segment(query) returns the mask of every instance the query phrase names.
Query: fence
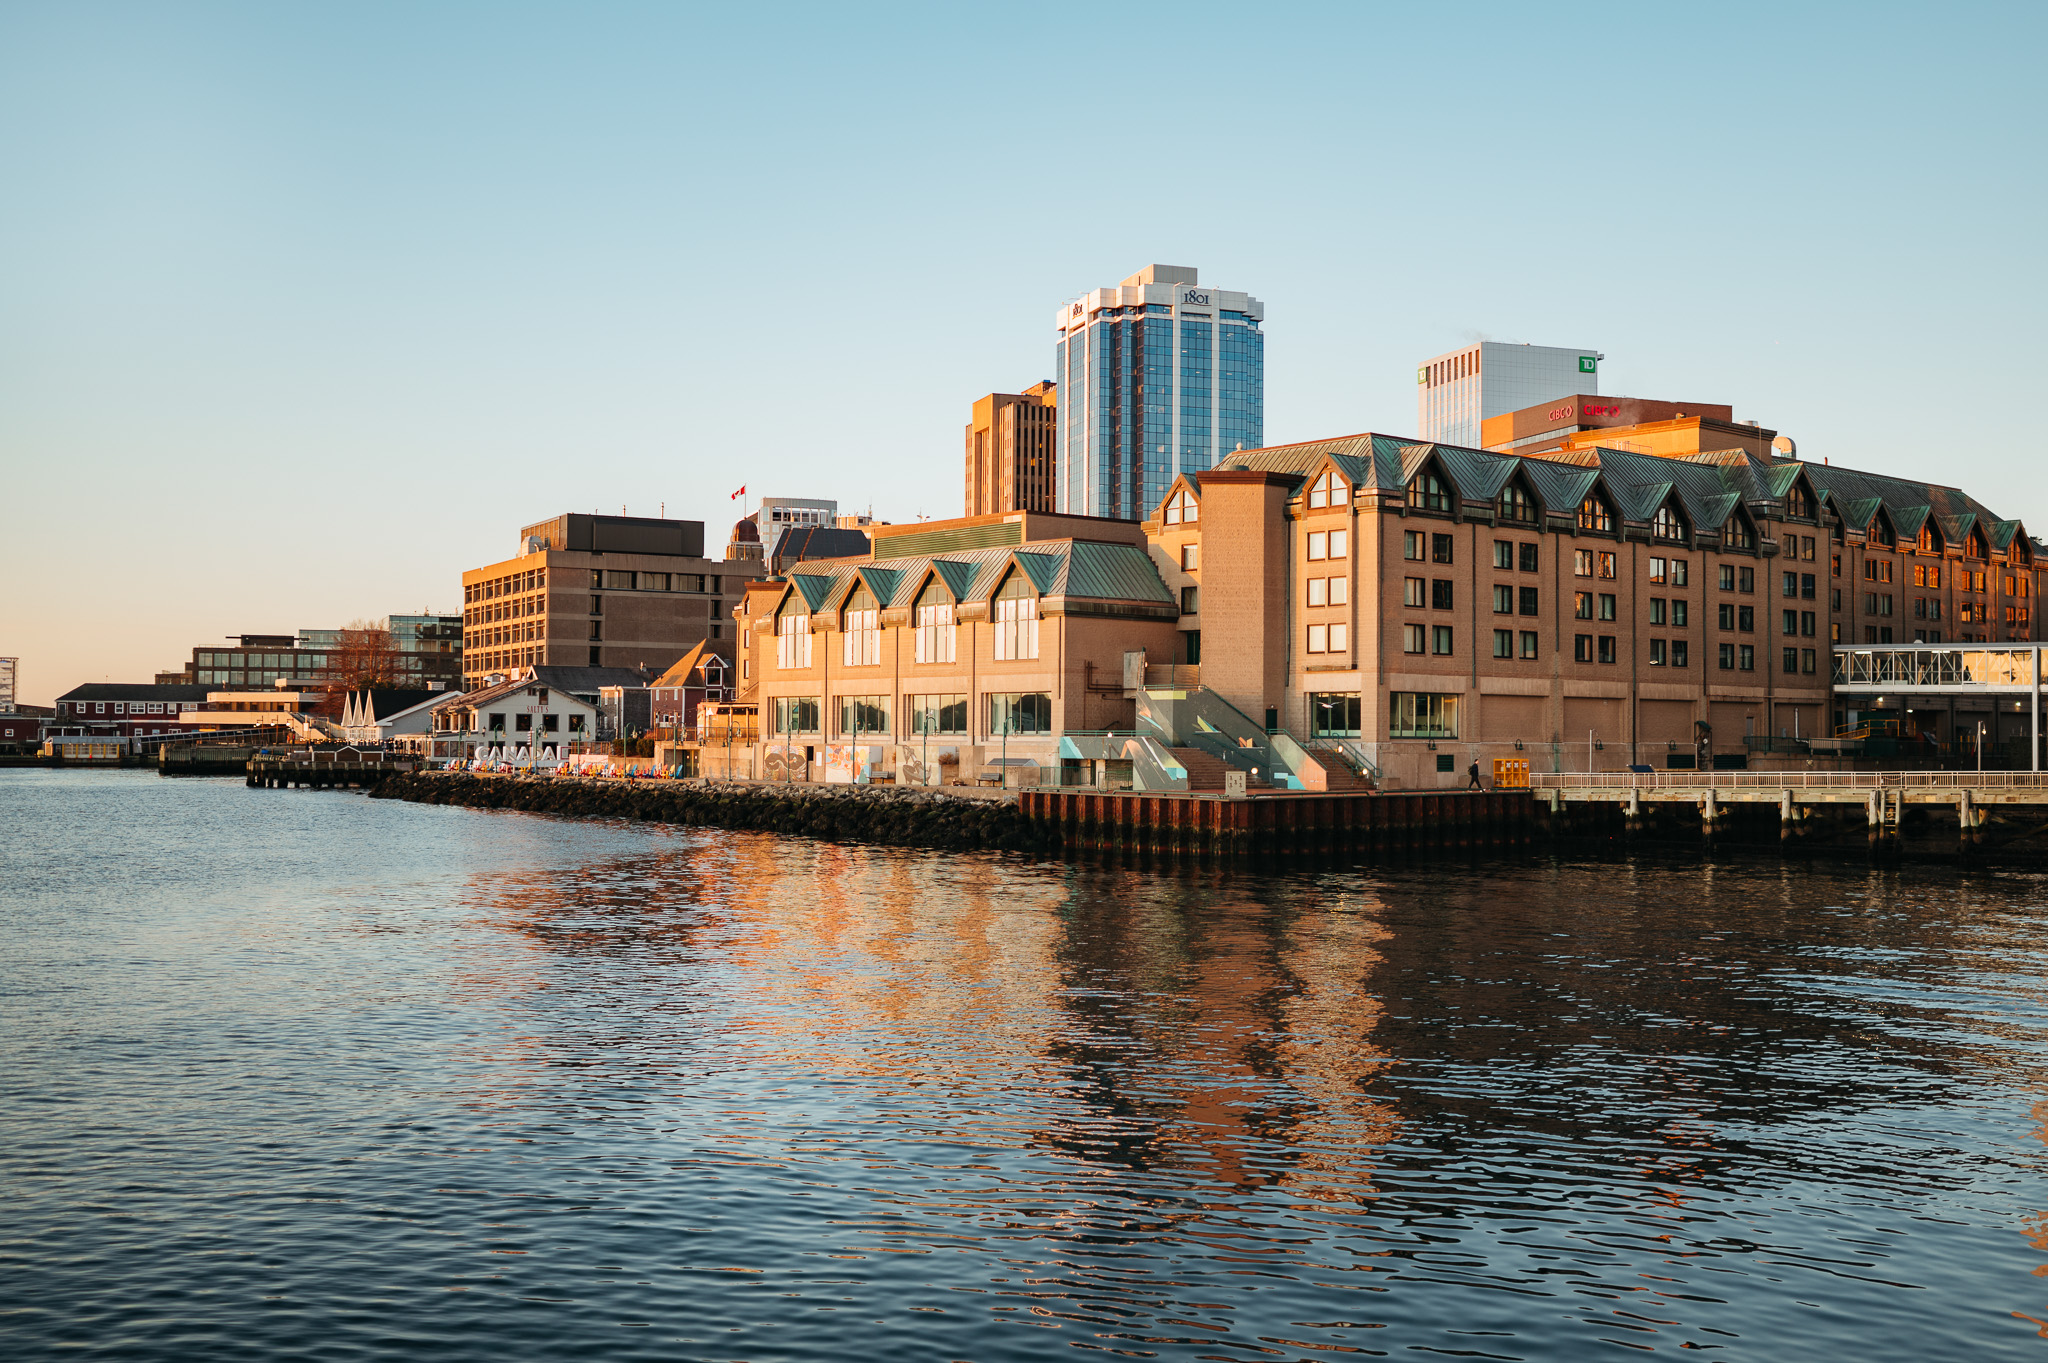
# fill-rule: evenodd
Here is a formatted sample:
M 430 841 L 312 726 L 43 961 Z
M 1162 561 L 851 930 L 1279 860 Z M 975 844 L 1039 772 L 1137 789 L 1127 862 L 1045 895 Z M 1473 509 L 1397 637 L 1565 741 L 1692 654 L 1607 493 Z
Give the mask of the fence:
M 1802 772 L 1706 772 L 1653 770 L 1645 772 L 1531 773 L 1528 779 L 1531 789 L 1586 789 L 1651 790 L 1663 788 L 1697 790 L 1703 787 L 1722 789 L 2048 789 L 2048 773 L 1986 771 Z

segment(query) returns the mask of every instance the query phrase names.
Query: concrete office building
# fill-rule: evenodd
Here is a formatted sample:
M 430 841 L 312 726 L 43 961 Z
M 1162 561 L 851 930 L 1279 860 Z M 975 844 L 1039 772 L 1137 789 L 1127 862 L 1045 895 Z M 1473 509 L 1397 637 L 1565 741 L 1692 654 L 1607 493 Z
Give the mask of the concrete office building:
M 1111 288 L 1097 289 L 1061 307 L 1056 319 L 1055 378 L 1059 386 L 1058 476 L 1054 508 L 1062 513 L 1136 520 L 1147 514 L 1175 476 L 1208 468 L 1232 451 L 1263 444 L 1263 304 L 1248 294 L 1200 286 L 1195 268 L 1153 264 Z
M 18 659 L 13 657 L 0 657 L 0 714 L 15 714 L 17 694 Z
M 1057 395 L 1054 381 L 1044 380 L 1018 394 L 992 393 L 974 402 L 965 433 L 965 515 L 972 516 L 1023 510 L 1054 511 L 1057 493 Z
M 489 675 L 547 666 L 665 669 L 707 638 L 723 653 L 729 650 L 726 620 L 745 583 L 764 574 L 761 560 L 705 559 L 702 522 L 571 513 L 523 528 L 518 556 L 463 573 L 465 686 L 474 689 Z
M 1483 420 L 1540 403 L 1559 401 L 1574 393 L 1598 394 L 1598 363 L 1606 357 L 1594 350 L 1478 342 L 1428 360 L 1417 368 L 1418 401 L 1417 424 L 1422 440 L 1471 447 L 1481 447 Z

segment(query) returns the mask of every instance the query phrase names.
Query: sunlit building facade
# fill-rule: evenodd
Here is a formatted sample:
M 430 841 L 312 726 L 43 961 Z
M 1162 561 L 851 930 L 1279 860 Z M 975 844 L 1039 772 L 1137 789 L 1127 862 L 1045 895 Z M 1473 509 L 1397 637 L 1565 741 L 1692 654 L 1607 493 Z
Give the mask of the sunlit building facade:
M 1059 386 L 1060 458 L 1056 510 L 1067 514 L 1138 520 L 1148 514 L 1175 477 L 1211 468 L 1231 452 L 1263 445 L 1263 304 L 1248 294 L 1200 286 L 1196 268 L 1153 264 L 1113 287 L 1097 289 L 1063 306 L 1057 319 L 1056 380 Z

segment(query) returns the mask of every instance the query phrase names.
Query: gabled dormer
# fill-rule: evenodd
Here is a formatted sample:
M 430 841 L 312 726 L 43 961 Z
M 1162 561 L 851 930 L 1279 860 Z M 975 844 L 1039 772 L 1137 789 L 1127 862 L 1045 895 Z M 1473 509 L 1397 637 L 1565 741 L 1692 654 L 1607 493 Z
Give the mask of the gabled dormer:
M 1326 461 L 1320 468 L 1312 471 L 1305 484 L 1303 495 L 1303 507 L 1310 512 L 1348 506 L 1351 496 L 1351 486 L 1334 465 Z
M 1887 549 L 1896 549 L 1898 541 L 1896 524 L 1888 511 L 1880 503 L 1866 528 L 1866 537 L 1869 544 Z
M 1720 528 L 1722 547 L 1727 550 L 1749 553 L 1757 552 L 1759 537 L 1755 520 L 1746 506 L 1739 504 L 1732 509 Z
M 1577 514 L 1576 526 L 1579 533 L 1618 537 L 1621 520 L 1615 501 L 1605 486 L 1604 479 L 1596 479 L 1581 501 Z
M 1199 486 L 1193 478 L 1184 474 L 1175 477 L 1158 509 L 1158 520 L 1162 526 L 1194 525 L 1199 522 L 1200 508 Z
M 1433 453 L 1424 457 L 1407 479 L 1405 487 L 1407 509 L 1412 512 L 1451 516 L 1460 498 L 1458 490 L 1445 471 L 1440 460 Z
M 1497 524 L 1535 526 L 1541 522 L 1544 512 L 1543 504 L 1526 473 L 1518 467 L 1501 488 L 1494 501 L 1494 512 Z
M 1691 541 L 1691 524 L 1674 490 L 1664 498 L 1651 517 L 1650 530 L 1652 540 L 1672 544 L 1685 544 Z

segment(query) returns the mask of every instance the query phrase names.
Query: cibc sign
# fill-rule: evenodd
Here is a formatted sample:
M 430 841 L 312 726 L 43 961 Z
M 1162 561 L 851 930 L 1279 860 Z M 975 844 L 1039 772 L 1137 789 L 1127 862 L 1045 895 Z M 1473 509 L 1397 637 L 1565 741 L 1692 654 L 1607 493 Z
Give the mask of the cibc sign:
M 1620 406 L 1616 404 L 1587 404 L 1577 407 L 1577 414 L 1584 418 L 1614 417 L 1620 413 Z M 1573 405 L 1568 404 L 1550 410 L 1546 414 L 1546 420 L 1553 422 L 1573 420 L 1575 409 Z

